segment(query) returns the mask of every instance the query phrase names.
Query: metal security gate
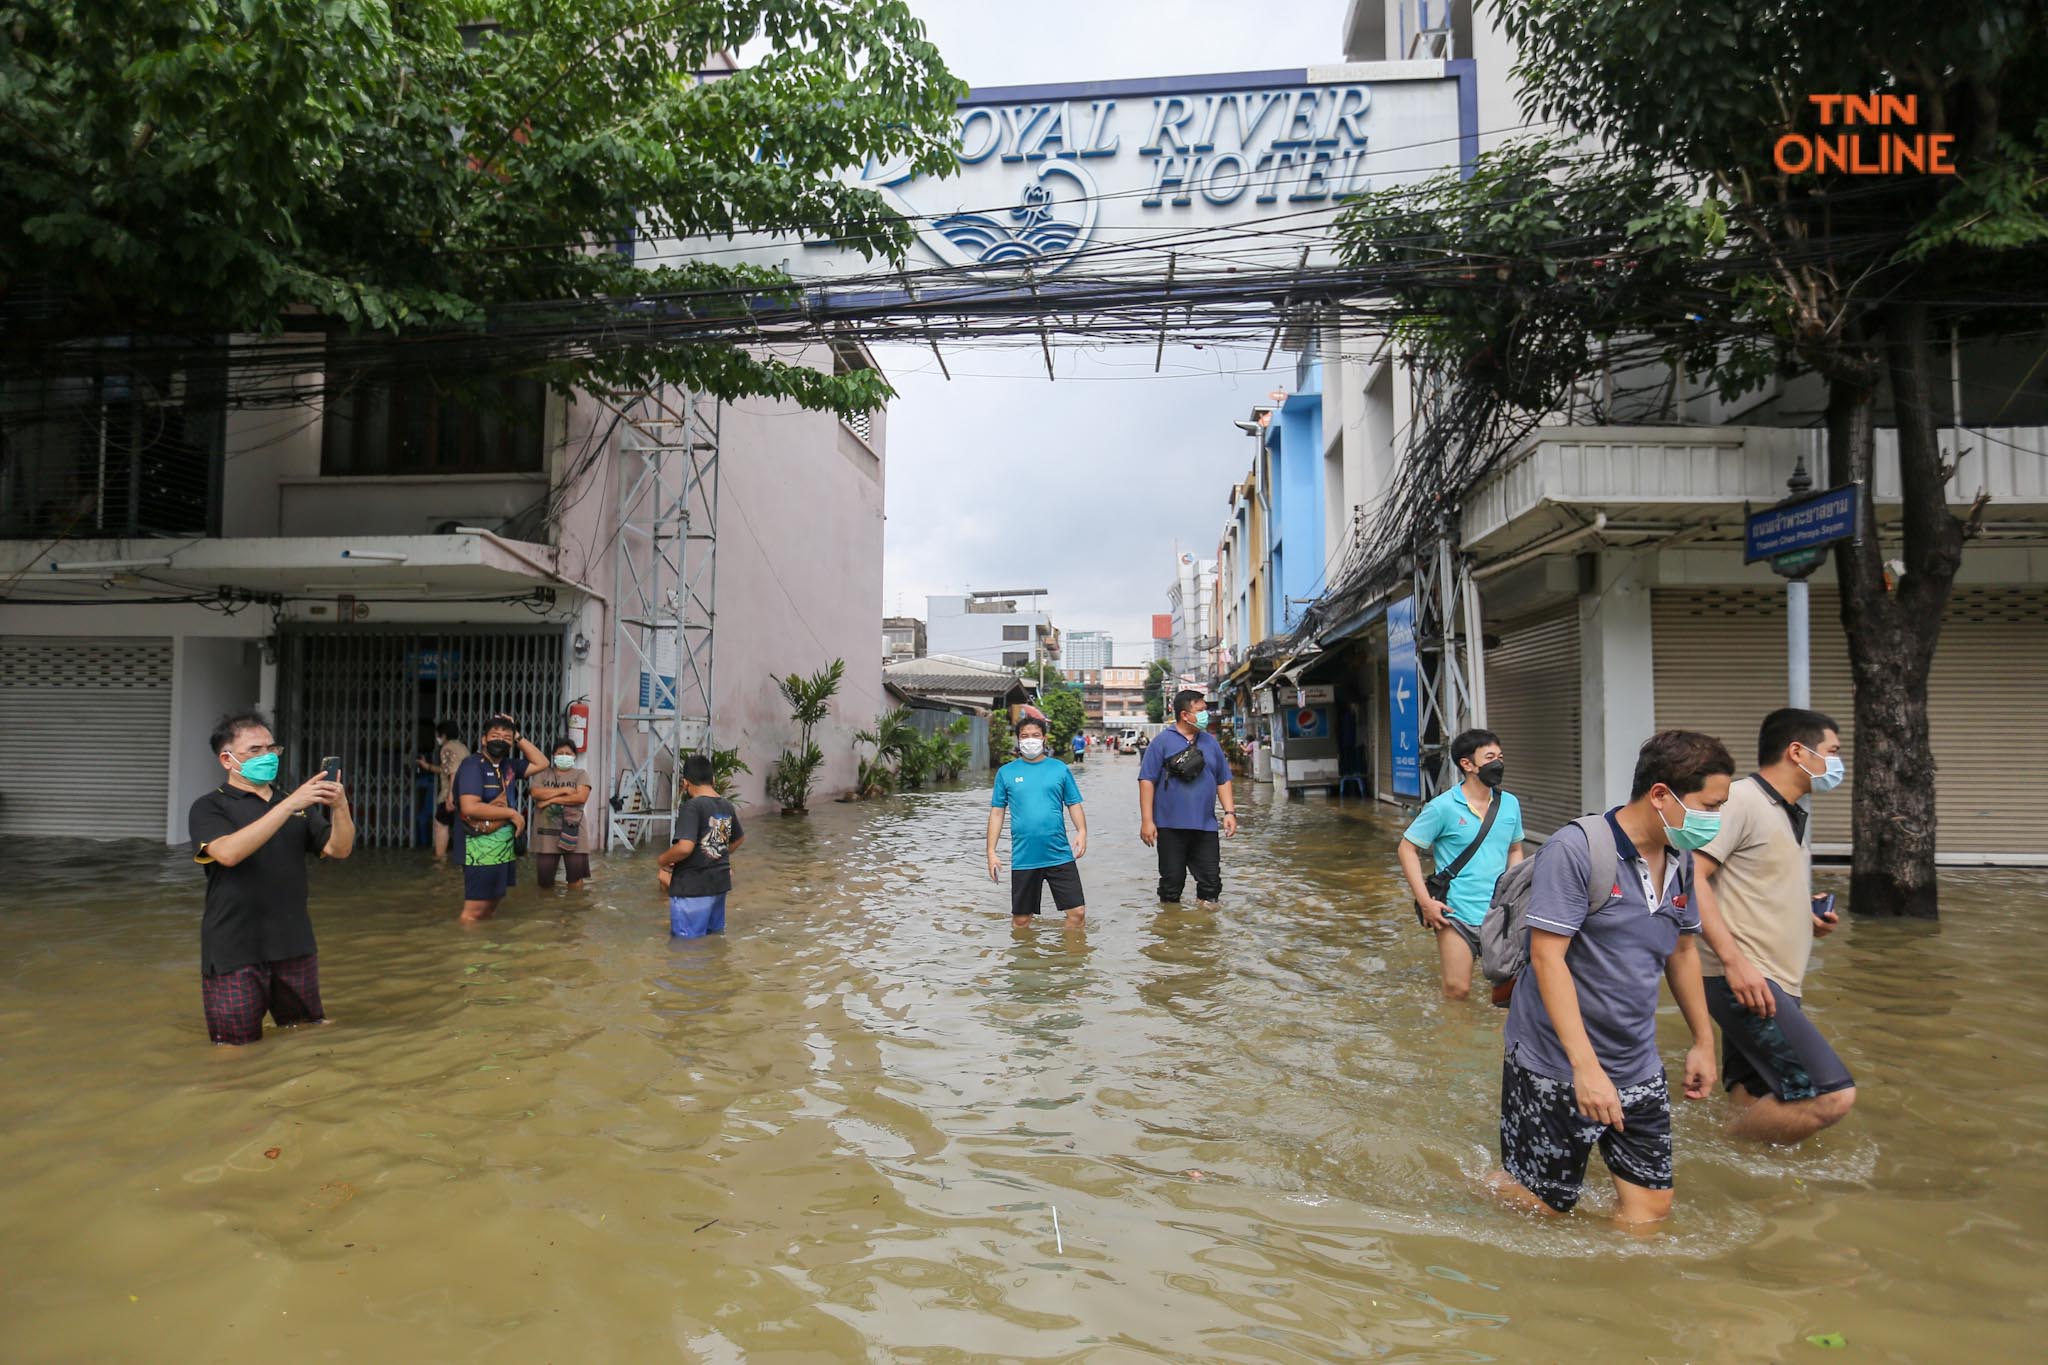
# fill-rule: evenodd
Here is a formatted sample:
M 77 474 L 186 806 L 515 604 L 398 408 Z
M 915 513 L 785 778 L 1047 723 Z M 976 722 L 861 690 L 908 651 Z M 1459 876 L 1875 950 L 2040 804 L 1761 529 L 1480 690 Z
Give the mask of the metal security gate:
M 2031 723 L 2048 670 L 2048 591 L 2033 587 L 1966 587 L 1954 591 L 1928 683 L 1929 733 L 1934 754 L 1939 855 L 1955 861 L 2034 862 L 2048 856 L 2048 797 L 2037 782 L 2012 780 L 2048 769 L 2048 729 Z M 1757 731 L 1764 714 L 1786 703 L 1784 593 L 1778 589 L 1657 589 L 1652 598 L 1656 722 L 1660 728 L 1699 728 L 1722 738 L 1744 773 L 1754 764 Z M 1841 724 L 1844 760 L 1856 767 L 1853 687 L 1835 588 L 1816 584 L 1811 598 L 1811 703 Z M 1847 789 L 1813 802 L 1812 840 L 1817 853 L 1837 856 L 1850 851 L 1852 802 Z
M 287 748 L 287 780 L 304 777 L 323 756 L 339 756 L 362 841 L 369 846 L 400 847 L 418 844 L 433 797 L 415 760 L 434 750 L 433 724 L 452 720 L 473 749 L 488 715 L 507 711 L 519 719 L 528 738 L 545 749 L 563 724 L 562 641 L 559 629 L 412 631 L 344 627 L 286 632 L 279 688 L 279 731 Z
M 0 834 L 15 836 L 139 837 L 161 842 L 166 835 L 172 710 L 173 645 L 168 638 L 134 638 L 88 643 L 58 638 L 19 636 L 0 640 Z M 102 784 L 78 782 L 80 773 L 106 774 L 118 795 Z
M 1486 650 L 1484 664 L 1488 727 L 1499 735 L 1507 761 L 1507 787 L 1521 802 L 1525 830 L 1533 838 L 1544 838 L 1583 812 L 1581 788 L 1581 672 L 1577 604 L 1572 602 L 1535 618 L 1499 627 L 1500 645 Z

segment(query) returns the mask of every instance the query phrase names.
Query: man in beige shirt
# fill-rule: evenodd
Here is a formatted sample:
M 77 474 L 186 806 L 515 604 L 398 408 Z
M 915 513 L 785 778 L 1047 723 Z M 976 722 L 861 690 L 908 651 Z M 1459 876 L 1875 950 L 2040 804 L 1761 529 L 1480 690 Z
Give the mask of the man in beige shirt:
M 1764 718 L 1759 737 L 1759 771 L 1732 785 L 1717 837 L 1694 855 L 1703 911 L 1717 911 L 1726 933 L 1700 950 L 1709 1011 L 1723 1032 L 1723 1080 L 1736 1106 L 1732 1134 L 1791 1145 L 1843 1119 L 1855 1102 L 1854 1078 L 1804 1012 L 1800 996 L 1813 941 L 1831 932 L 1839 921 L 1832 908 L 1812 895 L 1810 853 L 1805 842 L 1807 812 L 1798 803 L 1811 793 L 1833 790 L 1845 777 L 1837 724 L 1817 711 L 1785 707 Z
M 462 741 L 460 728 L 450 721 L 442 721 L 436 727 L 438 748 L 434 759 L 420 758 L 418 762 L 419 769 L 437 775 L 435 818 L 433 830 L 433 845 L 437 861 L 445 861 L 448 857 L 453 826 L 457 815 L 453 791 L 454 778 L 463 760 L 469 756 L 470 750 Z

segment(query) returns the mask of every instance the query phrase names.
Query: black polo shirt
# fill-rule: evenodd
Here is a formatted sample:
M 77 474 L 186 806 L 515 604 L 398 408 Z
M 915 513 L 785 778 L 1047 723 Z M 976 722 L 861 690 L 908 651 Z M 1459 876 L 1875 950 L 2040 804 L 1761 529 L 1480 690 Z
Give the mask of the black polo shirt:
M 325 806 L 316 805 L 292 815 L 273 837 L 233 867 L 222 866 L 207 856 L 207 843 L 259 821 L 290 793 L 274 785 L 270 799 L 226 783 L 195 801 L 189 817 L 195 860 L 205 868 L 207 880 L 205 910 L 201 928 L 202 970 L 207 975 L 219 975 L 248 965 L 305 956 L 317 951 L 308 909 L 307 854 L 318 854 L 330 837 L 331 821 Z

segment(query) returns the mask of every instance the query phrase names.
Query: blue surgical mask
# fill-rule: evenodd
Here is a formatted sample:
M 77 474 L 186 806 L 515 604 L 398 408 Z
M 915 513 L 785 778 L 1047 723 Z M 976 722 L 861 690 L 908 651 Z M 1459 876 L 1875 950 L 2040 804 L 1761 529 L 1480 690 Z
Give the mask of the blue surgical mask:
M 238 766 L 239 775 L 253 785 L 262 786 L 271 784 L 278 775 L 282 756 L 275 753 L 265 753 L 242 761 Z
M 1205 709 L 1196 713 L 1193 720 L 1194 725 L 1199 729 L 1206 730 L 1210 722 L 1210 715 Z
M 1837 755 L 1824 756 L 1824 770 L 1819 775 L 1806 770 L 1803 763 L 1797 765 L 1810 776 L 1812 789 L 1817 793 L 1830 791 L 1841 785 L 1846 777 L 1846 766 Z
M 1668 844 L 1675 848 L 1688 851 L 1700 849 L 1712 842 L 1719 832 L 1722 817 L 1720 813 L 1695 810 L 1679 799 L 1685 813 L 1682 827 L 1675 829 L 1666 824 L 1664 828 Z

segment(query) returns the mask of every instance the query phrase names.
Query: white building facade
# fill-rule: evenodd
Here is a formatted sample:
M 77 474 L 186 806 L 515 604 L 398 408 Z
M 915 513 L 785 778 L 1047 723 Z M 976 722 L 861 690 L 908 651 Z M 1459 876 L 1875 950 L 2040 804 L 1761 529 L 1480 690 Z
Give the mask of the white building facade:
M 1553 414 L 1462 498 L 1454 548 L 1475 586 L 1476 619 L 1463 634 L 1484 643 L 1463 658 L 1475 697 L 1468 719 L 1500 733 L 1531 835 L 1541 837 L 1576 815 L 1625 800 L 1637 747 L 1656 729 L 1680 726 L 1716 733 L 1746 765 L 1763 715 L 1788 703 L 1789 637 L 1786 585 L 1764 564 L 1743 562 L 1744 510 L 1782 500 L 1795 467 L 1828 488 L 1820 383 L 1810 377 L 1782 380 L 1728 403 L 1685 376 L 1662 373 L 1654 386 L 1617 375 Z M 1963 511 L 1981 490 L 1992 496 L 1986 532 L 1966 549 L 1931 677 L 1929 705 L 1943 862 L 2048 863 L 2048 796 L 2029 788 L 1994 803 L 1983 795 L 2048 761 L 2048 734 L 2009 723 L 2048 674 L 2048 406 L 2022 394 L 2033 353 L 1964 345 L 1956 359 L 1962 410 L 1937 386 L 1952 510 Z M 1382 337 L 1325 329 L 1314 344 L 1322 359 L 1326 548 L 1335 563 L 1389 491 L 1418 418 L 1411 370 Z M 1295 682 L 1336 684 L 1334 734 L 1375 796 L 1406 806 L 1419 799 L 1395 780 L 1401 708 L 1390 692 L 1388 615 L 1409 593 L 1405 585 L 1320 635 L 1321 652 L 1290 676 Z M 1510 71 L 1514 52 L 1489 15 L 1408 0 L 1354 0 L 1345 19 L 1345 59 L 1371 62 L 1421 41 L 1424 54 L 1474 59 L 1482 149 L 1522 122 Z M 1807 640 L 1810 704 L 1842 723 L 1846 762 L 1855 767 L 1852 692 L 1831 564 L 1811 577 Z M 1895 535 L 1900 515 L 1895 433 L 1881 410 L 1874 498 L 1885 535 Z M 1847 792 L 1815 801 L 1813 843 L 1823 856 L 1848 853 L 1850 803 Z M 1448 15 L 1438 33 L 1420 20 Z M 1615 399 L 1635 387 L 1652 396 Z
M 1064 666 L 1059 639 L 1048 611 L 1035 609 L 1035 599 L 1024 593 L 1005 591 L 951 596 L 927 596 L 927 648 L 930 654 L 944 654 L 1002 667 L 1021 668 L 1045 661 Z
M 253 705 L 274 714 L 289 779 L 336 755 L 370 846 L 414 845 L 424 833 L 425 784 L 415 766 L 436 721 L 453 721 L 471 741 L 492 711 L 512 711 L 538 744 L 576 738 L 596 787 L 589 814 L 601 826 L 615 794 L 626 812 L 662 810 L 668 796 L 632 776 L 634 738 L 663 725 L 616 719 L 676 699 L 620 642 L 639 627 L 621 618 L 636 554 L 633 482 L 648 457 L 630 448 L 618 398 L 508 384 L 496 404 L 459 404 L 421 385 L 357 386 L 334 402 L 332 375 L 302 375 L 300 401 L 286 407 L 237 405 L 234 374 L 128 376 L 106 394 L 7 395 L 10 459 L 0 506 L 0 834 L 129 836 L 182 843 L 190 803 L 222 778 L 206 737 L 217 716 Z M 796 734 L 772 680 L 846 660 L 846 680 L 817 739 L 827 756 L 819 791 L 828 796 L 853 783 L 851 736 L 883 708 L 872 623 L 880 614 L 886 413 L 859 425 L 763 399 L 732 407 L 702 401 L 697 409 L 715 437 L 715 517 L 695 522 L 688 603 L 666 608 L 714 629 L 679 649 L 673 629 L 654 671 L 673 678 L 692 654 L 709 695 L 709 734 L 694 724 L 683 747 L 733 748 L 753 772 L 739 781 L 743 803 L 762 801 L 761 775 Z M 81 763 L 123 773 L 124 796 L 114 809 L 64 778 Z M 111 429 L 146 433 L 113 460 L 77 432 Z M 804 360 L 821 368 L 849 363 L 821 346 Z

